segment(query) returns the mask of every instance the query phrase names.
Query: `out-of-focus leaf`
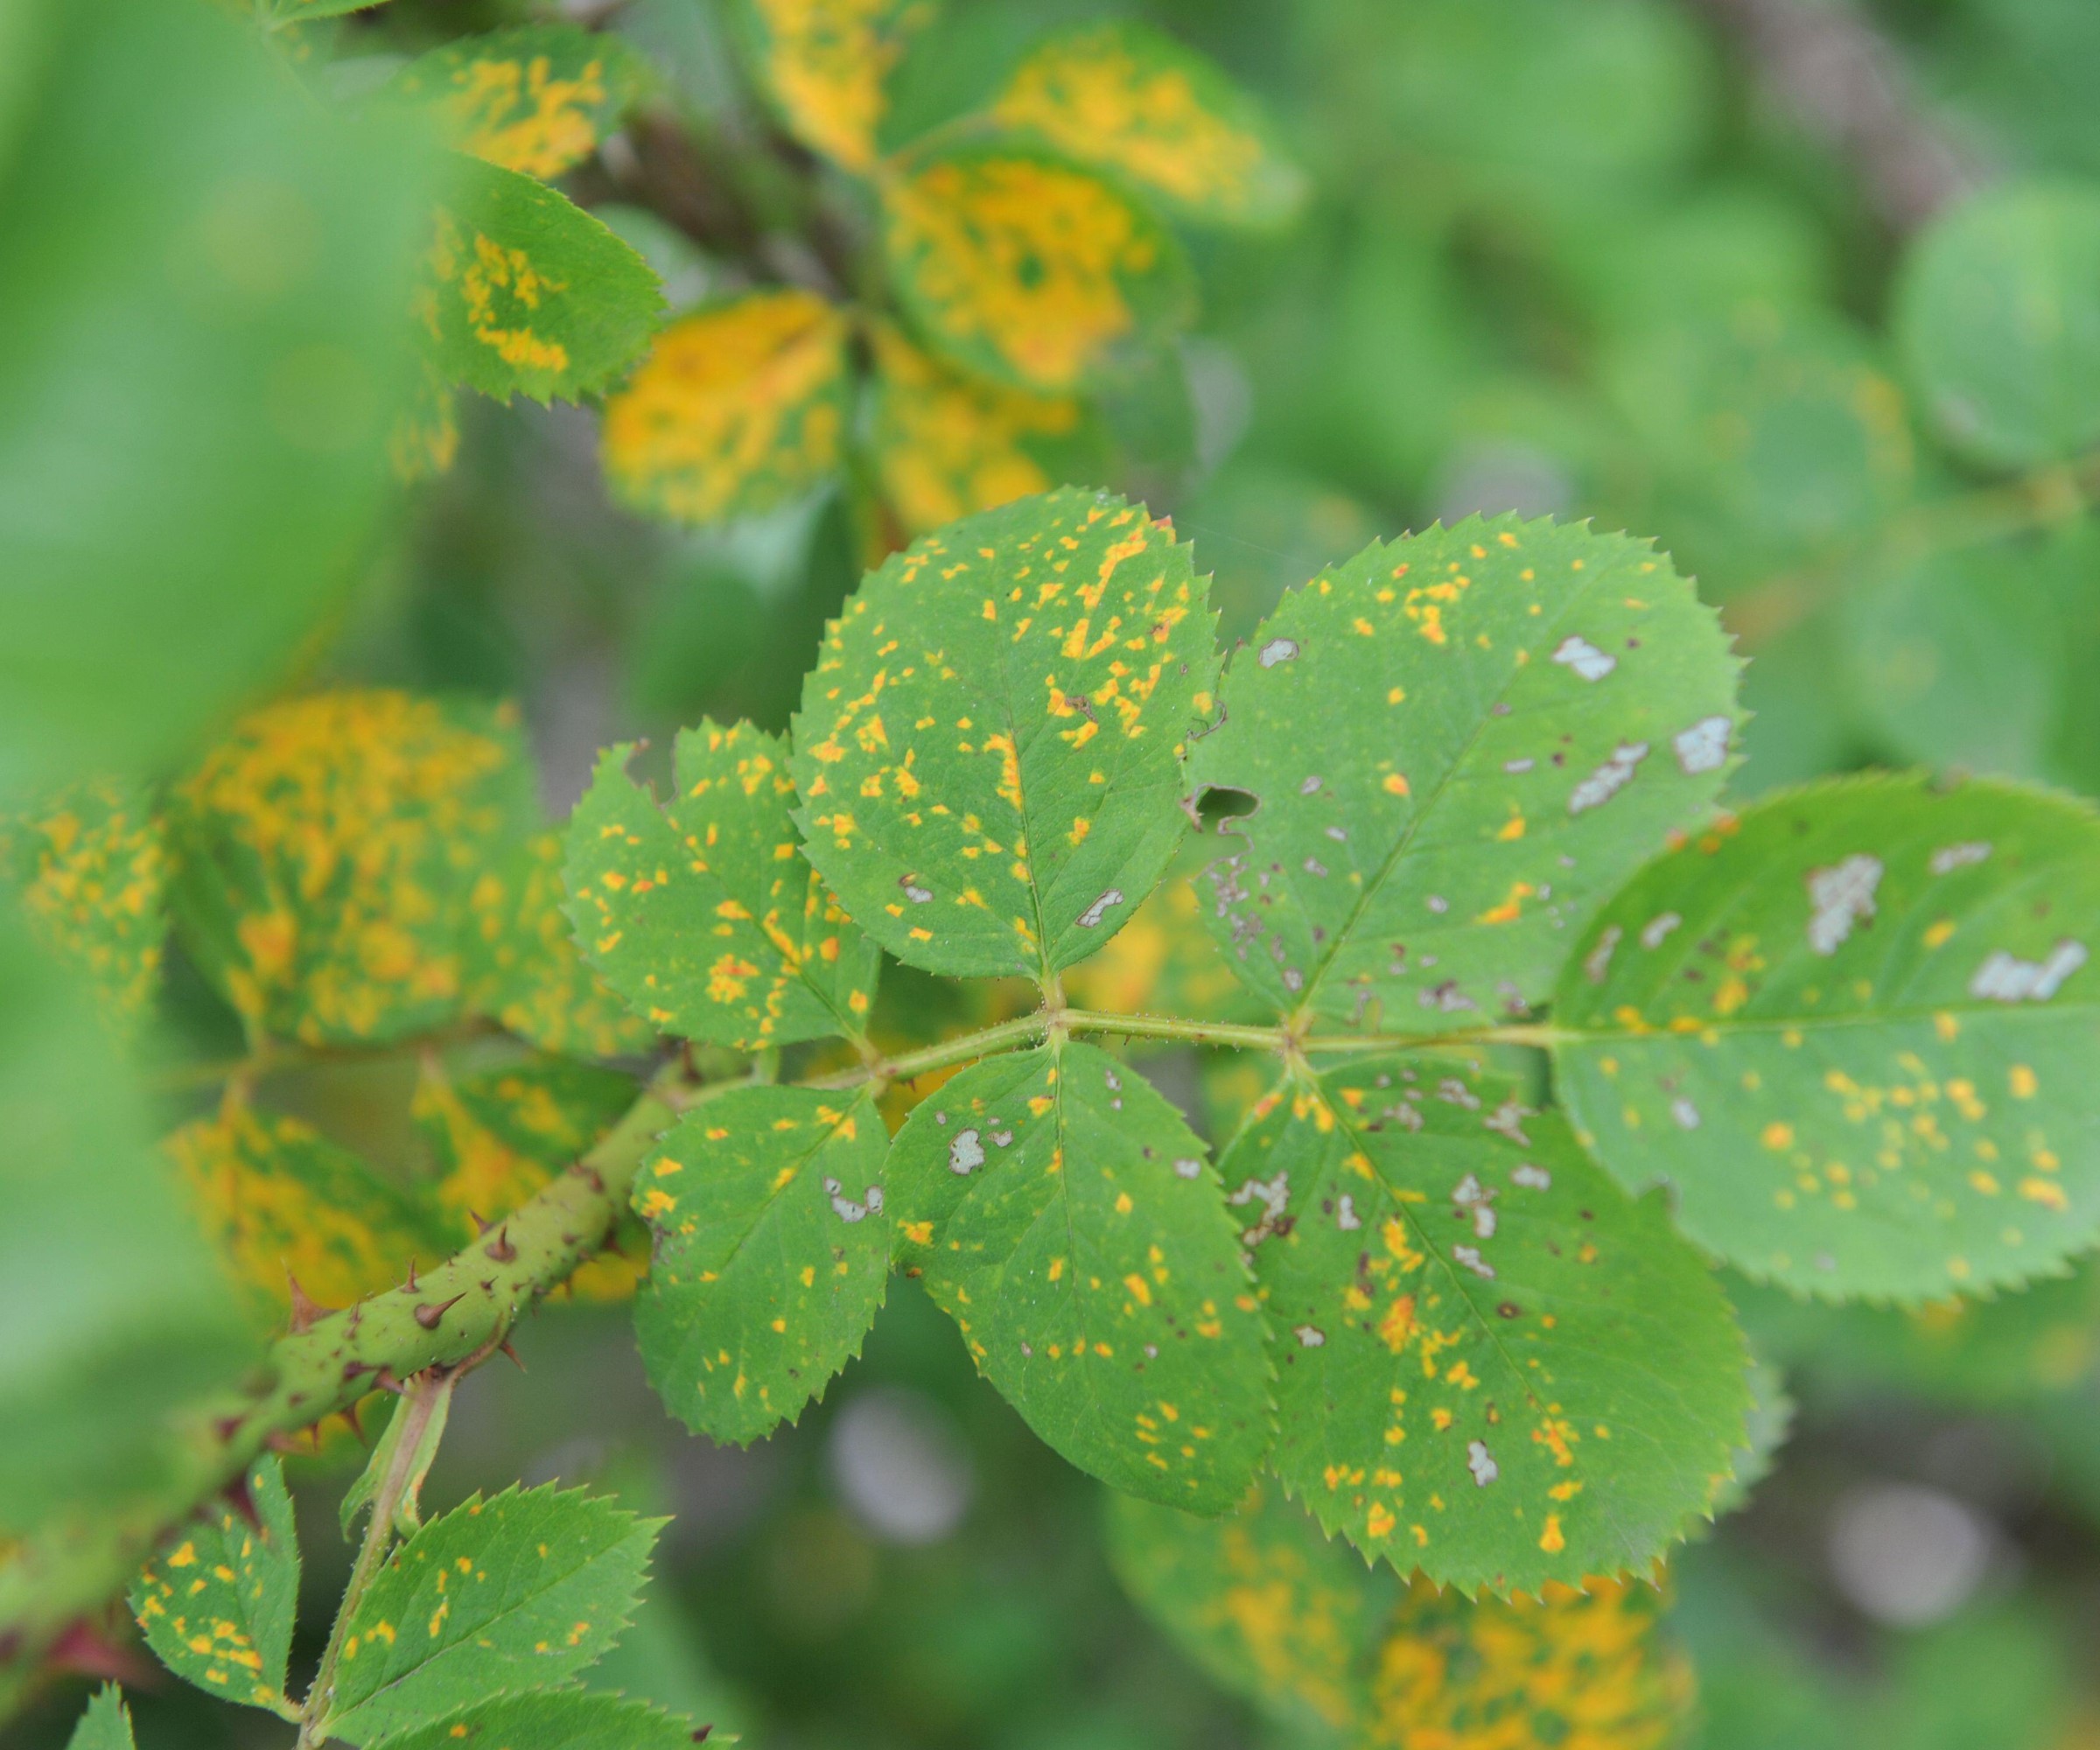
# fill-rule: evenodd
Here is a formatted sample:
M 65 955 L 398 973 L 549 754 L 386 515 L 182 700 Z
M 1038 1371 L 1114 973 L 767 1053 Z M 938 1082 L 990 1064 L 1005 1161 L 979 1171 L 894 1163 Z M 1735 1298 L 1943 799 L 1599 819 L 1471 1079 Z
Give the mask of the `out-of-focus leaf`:
M 563 24 L 513 27 L 449 43 L 418 58 L 397 76 L 391 89 L 402 98 L 432 108 L 449 143 L 497 166 L 545 180 L 561 174 L 591 155 L 639 94 L 648 76 L 645 64 L 620 38 Z
M 22 884 L 21 900 L 37 934 L 60 956 L 87 973 L 119 1032 L 132 1030 L 144 1018 L 156 995 L 168 920 L 165 901 L 169 863 L 164 835 L 146 798 L 132 785 L 111 778 L 78 783 L 30 815 L 11 822 L 0 818 L 0 864 Z
M 873 331 L 876 367 L 871 439 L 886 496 L 907 533 L 919 536 L 977 512 L 1100 473 L 1102 445 L 1097 420 L 1074 398 L 1024 394 L 947 368 L 915 346 L 886 323 Z
M 68 1741 L 67 1750 L 135 1750 L 135 1741 L 129 1710 L 116 1684 L 109 1682 L 96 1690 Z
M 1940 217 L 1915 242 L 1898 280 L 1894 321 L 1910 374 L 1923 406 L 1949 444 L 1980 462 L 2009 469 L 2068 459 L 2100 444 L 2100 190 L 2085 186 L 2017 183 L 1985 192 Z
M 162 1468 L 161 1419 L 169 1409 L 229 1380 L 260 1348 L 197 1225 L 150 1150 L 144 1098 L 122 1064 L 85 987 L 32 941 L 10 908 L 0 908 L 0 1531 L 25 1532 L 49 1523 L 63 1506 L 152 1481 Z
M 1289 1081 L 1261 1102 L 1220 1163 L 1278 1348 L 1277 1473 L 1329 1532 L 1340 1531 L 1368 1556 L 1463 1590 L 1536 1592 L 1544 1583 L 1643 1570 L 1708 1507 L 1745 1436 L 1747 1355 L 1724 1297 L 1698 1255 L 1672 1232 L 1662 1200 L 1630 1201 L 1583 1155 L 1558 1114 L 1530 1110 L 1510 1084 L 1452 1060 L 1351 1059 L 1318 1081 Z
M 628 1012 L 618 996 L 595 976 L 576 945 L 564 906 L 563 834 L 552 830 L 495 853 L 475 879 L 466 901 L 469 917 L 462 952 L 467 1004 L 546 1052 L 579 1056 L 612 1057 L 647 1053 L 657 1031 Z
M 663 308 L 660 284 L 639 255 L 564 195 L 529 177 L 460 155 L 454 161 L 414 300 L 416 313 L 445 376 L 504 402 L 518 393 L 538 401 L 570 399 L 607 387 L 642 355 Z
M 194 1120 L 168 1138 L 167 1150 L 205 1224 L 237 1277 L 263 1308 L 280 1312 L 291 1306 L 289 1277 L 320 1305 L 344 1306 L 398 1284 L 414 1259 L 438 1260 L 457 1248 L 457 1240 L 434 1214 L 378 1178 L 365 1163 L 297 1118 L 258 1113 L 233 1096 L 214 1117 Z
M 649 1377 L 665 1404 L 690 1427 L 717 1440 L 745 1444 L 796 1418 L 859 1348 L 883 1299 L 890 1265 L 883 1176 L 888 1136 L 870 1098 L 780 1087 L 732 1091 L 686 1115 L 641 1169 L 633 1203 L 654 1232 L 651 1270 L 636 1309 L 636 1336 Z
M 26 91 L 0 197 L 8 266 L 0 290 L 0 524 L 9 530 L 0 592 L 0 793 L 14 806 L 92 772 L 135 772 L 180 753 L 249 690 L 273 678 L 346 584 L 385 486 L 388 424 L 410 378 L 403 310 L 417 228 L 427 213 L 431 170 L 413 133 L 354 125 L 305 101 L 243 25 L 206 7 L 126 0 L 94 10 L 41 7 L 45 76 Z
M 955 363 L 1018 390 L 1064 395 L 1107 382 L 1132 358 L 1186 324 L 1194 305 L 1187 263 L 1171 232 L 1118 186 L 1060 156 L 1023 145 L 976 141 L 950 145 L 913 159 L 883 184 L 885 251 L 898 295 L 921 341 Z
M 1724 320 L 1684 321 L 1628 337 L 1608 355 L 1606 368 L 1612 396 L 1640 444 L 1642 464 L 1655 472 L 1646 523 L 1713 592 L 1725 593 L 1872 530 L 1912 494 L 1918 463 L 1903 394 L 1862 339 L 1830 317 L 1750 303 L 1738 307 Z
M 1290 595 L 1236 654 L 1222 688 L 1222 723 L 1193 742 L 1191 782 L 1251 795 L 1255 808 L 1231 826 L 1243 847 L 1208 871 L 1207 917 L 1245 982 L 1278 1012 L 1315 1014 L 1334 1027 L 1421 1032 L 1473 1027 L 1541 1001 L 1566 956 L 1571 932 L 1669 831 L 1694 822 L 1718 794 L 1732 756 L 1737 667 L 1712 616 L 1652 544 L 1508 515 L 1379 543 Z
M 412 391 L 395 421 L 388 438 L 388 458 L 396 478 L 408 484 L 448 473 L 458 454 L 459 438 L 458 396 L 434 360 L 427 356 L 420 360 Z
M 1162 32 L 1134 21 L 1118 20 L 1079 26 L 1041 45 L 1022 62 L 993 104 L 992 114 L 1004 126 L 1033 135 L 1076 159 L 1118 172 L 1186 220 L 1232 225 L 1272 225 L 1288 216 L 1304 197 L 1305 179 L 1282 150 L 1258 105 L 1218 68 Z
M 1327 1539 L 1273 1480 L 1267 1480 L 1231 1516 L 1210 1521 L 1121 1494 L 1110 1495 L 1107 1508 L 1109 1550 L 1118 1580 L 1215 1681 L 1284 1718 L 1302 1718 L 1333 1730 L 1348 1729 L 1362 1721 L 1369 1703 L 1364 1662 L 1390 1600 L 1390 1583 L 1381 1584 L 1341 1541 Z
M 514 1690 L 552 1685 L 588 1665 L 617 1638 L 634 1605 L 661 1521 L 639 1520 L 608 1499 L 547 1487 L 472 1499 L 424 1527 L 395 1550 L 352 1613 L 325 1726 L 330 1735 L 366 1742 L 391 1736 Z
M 632 744 L 610 748 L 572 818 L 567 838 L 568 909 L 590 961 L 650 1025 L 681 1036 L 753 1050 L 820 1038 L 864 1035 L 879 961 L 874 944 L 846 916 L 796 846 L 791 811 L 794 793 L 782 742 L 740 723 L 726 730 L 706 721 L 676 738 L 673 802 L 665 809 L 624 773 Z
M 1382 1750 L 1446 1750 L 1446 1746 L 1560 1745 L 1604 1750 L 1664 1750 L 1679 1742 L 1690 1720 L 1697 1687 L 1691 1668 L 1659 1631 L 1664 1595 L 1642 1579 L 1590 1580 L 1579 1588 L 1550 1583 L 1540 1596 L 1468 1601 L 1416 1581 L 1377 1655 L 1367 1746 Z
M 876 164 L 878 130 L 888 105 L 885 82 L 912 39 L 937 17 L 937 0 L 736 0 L 736 12 L 756 72 L 794 137 L 850 171 L 870 172 Z
M 1184 830 L 1180 755 L 1186 736 L 1209 710 L 1215 664 L 1203 582 L 1169 527 L 1113 497 L 1067 489 L 982 514 L 915 543 L 866 578 L 828 634 L 794 724 L 794 767 L 806 849 L 851 915 L 898 958 L 932 970 L 966 975 L 1049 975 L 1088 955 L 1126 920 L 1164 871 Z
M 2090 951 L 2100 932 L 2100 817 L 2069 799 L 1982 780 L 1939 791 L 1920 777 L 1879 776 L 1784 792 L 1718 824 L 1638 872 L 1578 942 L 1555 998 L 1557 1088 L 1589 1146 L 1621 1182 L 1637 1190 L 1666 1180 L 1683 1232 L 1754 1278 L 1812 1294 L 1922 1300 L 2016 1283 L 2054 1270 L 2100 1228 L 2100 1116 L 2090 1069 L 2100 1026 Z
M 687 315 L 662 331 L 631 383 L 607 401 L 602 452 L 608 480 L 620 497 L 637 509 L 696 525 L 765 512 L 822 484 L 839 466 L 847 402 L 846 323 L 836 309 L 811 293 L 792 289 L 757 292 Z
M 175 908 L 185 946 L 256 1035 L 320 1043 L 396 1040 L 458 1019 L 466 1006 L 470 893 L 482 868 L 537 825 L 537 811 L 514 710 L 374 690 L 323 693 L 283 702 L 252 714 L 177 788 L 170 802 L 170 830 L 179 857 Z
M 500 1697 L 436 1719 L 386 1740 L 388 1750 L 453 1750 L 463 1742 L 500 1745 L 509 1750 L 690 1750 L 696 1739 L 694 1722 L 617 1694 L 562 1689 Z
M 209 1693 L 272 1711 L 284 1710 L 286 1674 L 298 1600 L 300 1564 L 290 1499 L 276 1457 L 266 1455 L 249 1469 L 247 1484 L 253 1521 L 224 1500 L 214 1502 L 144 1565 L 132 1588 L 130 1603 L 150 1647 L 171 1670 Z

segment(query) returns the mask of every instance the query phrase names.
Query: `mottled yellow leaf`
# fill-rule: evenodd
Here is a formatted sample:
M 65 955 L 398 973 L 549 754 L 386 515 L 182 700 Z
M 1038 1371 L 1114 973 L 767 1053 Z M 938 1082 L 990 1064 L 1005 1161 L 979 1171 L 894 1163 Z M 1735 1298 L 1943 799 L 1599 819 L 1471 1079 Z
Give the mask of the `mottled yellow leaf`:
M 839 462 L 845 411 L 845 321 L 836 309 L 807 291 L 780 289 L 699 310 L 663 329 L 630 385 L 607 402 L 603 436 L 605 471 L 616 494 L 634 508 L 696 524 L 762 511 L 809 489 L 828 477 Z
M 467 898 L 469 918 L 464 948 L 468 1005 L 545 1052 L 585 1057 L 615 1057 L 646 1053 L 657 1035 L 593 974 L 577 948 L 562 902 L 563 835 L 550 830 L 511 849 L 480 870 Z
M 122 1028 L 130 1029 L 146 1014 L 157 990 L 167 922 L 164 902 L 169 869 L 164 835 L 144 797 L 120 780 L 95 779 L 75 785 L 40 808 L 15 820 L 0 819 L 0 869 L 22 884 L 22 901 L 36 933 L 60 955 L 88 973 L 107 1015 Z
M 1550 1583 L 1543 1597 L 1469 1601 L 1417 1581 L 1378 1650 L 1371 1678 L 1371 1714 L 1362 1744 L 1385 1750 L 1505 1750 L 1505 1746 L 1552 1745 L 1558 1750 L 1660 1750 L 1680 1740 L 1695 1695 L 1690 1667 L 1659 1631 L 1663 1594 L 1645 1582 L 1592 1579 L 1581 1591 Z
M 643 67 L 621 38 L 568 25 L 532 25 L 504 30 L 446 45 L 423 56 L 402 71 L 392 88 L 398 95 L 431 108 L 450 143 L 497 166 L 548 180 L 590 156 L 642 85 Z
M 913 37 L 932 21 L 939 8 L 930 0 L 746 0 L 740 10 L 758 73 L 796 138 L 850 170 L 868 172 L 877 161 L 877 130 L 888 105 L 884 84 Z
M 514 710 L 374 690 L 323 693 L 279 703 L 252 714 L 174 790 L 169 820 L 180 858 L 176 912 L 188 952 L 242 1016 L 252 1035 L 322 1043 L 393 1040 L 452 1022 L 464 1012 L 466 996 L 462 944 L 473 881 L 504 842 L 522 836 L 538 823 Z
M 638 1090 L 631 1078 L 587 1065 L 549 1058 L 456 1077 L 437 1060 L 426 1061 L 411 1103 L 414 1118 L 432 1148 L 441 1175 L 432 1194 L 465 1237 L 472 1237 L 474 1219 L 495 1222 L 516 1209 L 593 1144 L 633 1102 Z M 609 1250 L 588 1261 L 569 1279 L 572 1293 L 589 1301 L 631 1297 L 648 1250 L 638 1222 L 631 1222 L 636 1236 L 626 1255 Z
M 399 1283 L 413 1258 L 432 1261 L 448 1255 L 455 1244 L 436 1215 L 374 1175 L 359 1158 L 298 1119 L 256 1112 L 231 1094 L 216 1116 L 192 1121 L 168 1138 L 168 1152 L 194 1200 L 206 1228 L 234 1275 L 260 1301 L 282 1310 L 290 1307 L 289 1272 L 315 1301 L 344 1306 Z
M 1033 147 L 975 142 L 950 147 L 915 162 L 884 186 L 886 251 L 897 291 L 923 341 L 955 362 L 1017 388 L 1060 394 L 1101 383 L 1131 358 L 1186 322 L 1193 304 L 1186 262 L 1173 238 L 1151 213 L 1114 185 L 1078 164 Z
M 388 459 L 396 478 L 408 484 L 448 473 L 456 458 L 459 436 L 456 394 L 433 360 L 426 355 L 419 362 L 406 404 L 397 413 L 388 437 Z
M 1085 24 L 1044 43 L 1024 61 L 993 106 L 999 122 L 1035 136 L 1076 158 L 1116 171 L 1187 219 L 1227 224 L 1266 224 L 1287 215 L 1303 196 L 1304 178 L 1280 152 L 1256 103 L 1214 66 L 1152 28 L 1129 20 Z
M 1097 476 L 1102 446 L 1096 427 L 1082 403 L 1073 398 L 1023 394 L 947 368 L 886 324 L 873 330 L 876 371 L 871 437 L 885 494 L 906 534 L 919 536 L 963 517 L 1061 484 Z

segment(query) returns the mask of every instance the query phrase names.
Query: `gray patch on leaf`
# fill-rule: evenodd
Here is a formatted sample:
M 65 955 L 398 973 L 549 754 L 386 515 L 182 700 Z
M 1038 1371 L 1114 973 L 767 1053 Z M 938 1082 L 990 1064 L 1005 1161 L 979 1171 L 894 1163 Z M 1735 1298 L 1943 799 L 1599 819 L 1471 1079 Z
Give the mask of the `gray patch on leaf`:
M 2024 961 L 2002 949 L 1993 952 L 1971 980 L 1968 991 L 1973 998 L 2011 1004 L 2024 1001 L 2047 1002 L 2054 997 L 2066 980 L 2087 962 L 2088 954 L 2085 946 L 2076 939 L 2060 939 L 2045 959 L 2039 962 Z
M 1579 635 L 1569 634 L 1553 652 L 1550 661 L 1569 668 L 1585 682 L 1595 682 L 1607 676 L 1616 668 L 1616 660 Z
M 1456 1245 L 1452 1248 L 1452 1256 L 1460 1264 L 1475 1274 L 1486 1279 L 1494 1279 L 1496 1273 L 1493 1266 L 1485 1261 L 1477 1249 L 1465 1245 Z
M 1879 858 L 1856 852 L 1837 864 L 1808 872 L 1804 878 L 1812 910 L 1806 931 L 1811 950 L 1824 958 L 1834 956 L 1859 922 L 1871 920 L 1875 914 L 1874 896 L 1884 870 Z
M 1613 955 L 1623 934 L 1621 926 L 1613 924 L 1603 932 L 1596 946 L 1583 962 L 1585 973 L 1593 984 L 1602 984 L 1605 981 Z
M 986 1157 L 977 1128 L 972 1127 L 960 1130 L 951 1140 L 948 1152 L 948 1165 L 951 1172 L 960 1176 L 965 1176 L 984 1164 Z
M 1639 938 L 1642 947 L 1651 951 L 1659 948 L 1664 940 L 1683 924 L 1682 915 L 1674 912 L 1665 912 L 1654 918 L 1642 931 Z
M 1482 1441 L 1475 1439 L 1469 1442 L 1467 1447 L 1467 1466 L 1477 1487 L 1484 1488 L 1495 1481 L 1499 1476 L 1499 1466 Z
M 1991 856 L 1992 847 L 1988 842 L 1972 841 L 1956 844 L 1936 850 L 1931 855 L 1928 866 L 1933 876 L 1944 876 L 1960 868 L 1982 863 Z
M 1280 636 L 1271 640 L 1263 647 L 1258 654 L 1259 665 L 1265 669 L 1271 668 L 1280 663 L 1292 660 L 1298 654 L 1300 647 L 1292 640 Z
M 1726 760 L 1732 726 L 1732 719 L 1725 715 L 1705 717 L 1673 738 L 1672 745 L 1680 767 L 1687 775 L 1696 775 L 1719 768 Z
M 1111 887 L 1102 892 L 1076 920 L 1077 928 L 1092 928 L 1100 925 L 1109 910 L 1123 902 L 1124 895 L 1121 890 Z
M 1634 778 L 1638 766 L 1649 752 L 1648 743 L 1620 743 L 1608 760 L 1578 784 L 1569 798 L 1568 813 L 1575 816 L 1606 803 Z
M 1518 1166 L 1511 1173 L 1512 1183 L 1530 1188 L 1543 1190 L 1551 1187 L 1551 1177 L 1549 1172 L 1530 1163 L 1525 1163 Z

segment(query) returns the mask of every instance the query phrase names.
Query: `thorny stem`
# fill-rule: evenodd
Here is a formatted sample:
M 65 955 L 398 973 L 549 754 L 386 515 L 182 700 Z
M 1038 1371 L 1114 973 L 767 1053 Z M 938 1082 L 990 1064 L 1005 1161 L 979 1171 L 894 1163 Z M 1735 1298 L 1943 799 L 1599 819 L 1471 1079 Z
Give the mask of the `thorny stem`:
M 396 1518 L 406 1488 L 417 1466 L 423 1437 L 441 1394 L 449 1385 L 446 1368 L 431 1368 L 410 1378 L 398 1412 L 405 1419 L 390 1462 L 375 1491 L 366 1530 L 317 1672 L 302 1706 L 296 1750 L 308 1750 L 327 1740 L 324 1726 L 332 1708 L 336 1671 L 355 1609 L 376 1575 L 392 1542 Z
M 605 1243 L 653 1144 L 683 1110 L 759 1081 L 761 1075 L 696 1085 L 677 1060 L 660 1073 L 603 1139 L 491 1232 L 408 1287 L 386 1291 L 278 1339 L 252 1388 L 198 1408 L 167 1485 L 133 1509 L 42 1530 L 17 1549 L 0 1578 L 0 1666 L 38 1655 L 69 1625 L 116 1593 L 162 1535 L 234 1481 L 262 1451 L 350 1408 L 375 1388 L 412 1380 L 430 1368 L 454 1368 L 495 1348 L 530 1305 L 562 1284 Z M 1292 1067 L 1312 1056 L 1498 1044 L 1545 1046 L 1562 1036 L 1549 1026 L 1514 1025 L 1452 1032 L 1301 1036 L 1296 1028 L 1199 1021 L 1170 1016 L 1114 1014 L 1050 1006 L 938 1044 L 795 1084 L 810 1088 L 886 1088 L 1057 1030 L 1270 1052 Z M 374 1503 L 373 1527 L 390 1524 L 399 1494 Z M 367 1544 L 384 1544 L 384 1529 L 367 1531 Z M 421 1321 L 435 1306 L 445 1308 L 430 1326 Z

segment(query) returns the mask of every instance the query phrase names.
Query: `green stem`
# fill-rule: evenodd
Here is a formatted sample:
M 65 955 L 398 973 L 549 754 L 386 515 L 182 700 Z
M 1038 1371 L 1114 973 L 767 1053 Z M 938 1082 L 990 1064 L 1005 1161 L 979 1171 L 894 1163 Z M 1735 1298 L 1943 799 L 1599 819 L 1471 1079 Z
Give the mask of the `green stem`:
M 296 1750 L 308 1750 L 326 1741 L 326 1725 L 332 1709 L 335 1675 L 355 1609 L 375 1577 L 390 1546 L 402 1497 L 417 1466 L 424 1434 L 440 1398 L 452 1384 L 449 1369 L 433 1368 L 410 1377 L 397 1413 L 403 1419 L 390 1463 L 374 1494 L 369 1520 L 318 1667 L 302 1708 Z

